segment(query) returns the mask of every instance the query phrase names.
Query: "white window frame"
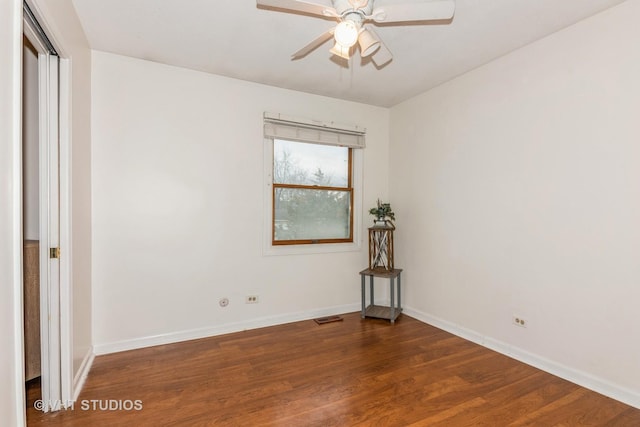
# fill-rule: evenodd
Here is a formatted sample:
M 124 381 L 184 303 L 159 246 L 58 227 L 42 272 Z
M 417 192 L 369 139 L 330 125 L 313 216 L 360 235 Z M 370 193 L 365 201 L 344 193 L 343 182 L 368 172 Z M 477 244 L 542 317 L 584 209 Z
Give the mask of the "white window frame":
M 360 148 L 352 148 L 353 224 L 353 241 L 342 243 L 326 243 L 283 245 L 272 245 L 273 221 L 273 187 L 274 137 L 265 136 L 263 147 L 264 152 L 263 161 L 264 177 L 263 210 L 264 214 L 263 235 L 263 254 L 266 256 L 281 255 L 314 254 L 348 252 L 360 251 L 362 247 L 362 224 L 363 176 L 364 150 Z M 293 138 L 282 138 L 295 141 Z M 269 113 L 264 113 L 267 118 Z

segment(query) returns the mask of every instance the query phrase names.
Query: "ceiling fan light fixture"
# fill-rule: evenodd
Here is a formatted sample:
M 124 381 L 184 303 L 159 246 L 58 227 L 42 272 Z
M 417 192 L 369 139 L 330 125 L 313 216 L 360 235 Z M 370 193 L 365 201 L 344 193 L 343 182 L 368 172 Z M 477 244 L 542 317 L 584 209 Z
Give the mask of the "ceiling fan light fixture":
M 344 47 L 349 48 L 354 45 L 358 41 L 359 27 L 356 22 L 349 20 L 344 20 L 336 26 L 334 36 L 336 43 Z
M 281 9 L 290 12 L 298 12 L 308 15 L 313 15 L 325 18 L 335 18 L 337 25 L 322 34 L 292 55 L 292 60 L 300 59 L 334 37 L 335 44 L 329 51 L 334 55 L 349 60 L 355 44 L 358 42 L 362 57 L 370 58 L 372 63 L 379 69 L 392 61 L 393 57 L 383 40 L 377 35 L 372 26 L 365 27 L 369 22 L 377 23 L 403 25 L 419 24 L 423 21 L 430 21 L 435 24 L 444 23 L 450 23 L 454 16 L 456 8 L 456 0 L 426 0 L 418 2 L 414 0 L 399 0 L 376 7 L 377 0 L 331 0 L 331 7 L 325 4 L 314 3 L 318 0 L 256 0 L 257 7 Z M 322 0 L 327 4 L 329 0 Z
M 350 58 L 350 47 L 343 46 L 337 42 L 332 46 L 334 47 L 330 49 L 330 53 L 331 53 L 347 60 L 351 59 Z
M 358 40 L 362 57 L 366 57 L 372 54 L 378 50 L 380 46 L 380 41 L 374 34 L 369 31 L 365 29 L 360 34 Z

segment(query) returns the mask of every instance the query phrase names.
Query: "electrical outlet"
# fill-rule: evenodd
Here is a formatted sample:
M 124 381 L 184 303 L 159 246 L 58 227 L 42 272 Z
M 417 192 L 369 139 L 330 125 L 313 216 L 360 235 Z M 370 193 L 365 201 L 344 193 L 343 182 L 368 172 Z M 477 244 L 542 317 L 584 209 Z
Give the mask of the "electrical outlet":
M 229 299 L 225 297 L 219 300 L 219 305 L 224 308 L 225 307 L 229 305 Z
M 258 295 L 249 295 L 247 296 L 246 297 L 246 301 L 245 299 L 246 304 L 255 304 L 259 302 L 259 298 Z
M 515 325 L 526 328 L 527 324 L 526 320 L 523 318 L 519 316 L 513 315 L 512 321 Z

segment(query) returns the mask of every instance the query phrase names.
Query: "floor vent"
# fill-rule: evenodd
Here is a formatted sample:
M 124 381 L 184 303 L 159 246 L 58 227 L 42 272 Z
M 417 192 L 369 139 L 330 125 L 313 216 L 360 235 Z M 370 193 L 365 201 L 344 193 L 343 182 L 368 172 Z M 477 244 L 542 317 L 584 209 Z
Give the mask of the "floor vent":
M 314 319 L 314 321 L 318 324 L 322 324 L 334 322 L 343 321 L 344 319 L 339 316 L 336 315 L 332 316 L 322 317 Z

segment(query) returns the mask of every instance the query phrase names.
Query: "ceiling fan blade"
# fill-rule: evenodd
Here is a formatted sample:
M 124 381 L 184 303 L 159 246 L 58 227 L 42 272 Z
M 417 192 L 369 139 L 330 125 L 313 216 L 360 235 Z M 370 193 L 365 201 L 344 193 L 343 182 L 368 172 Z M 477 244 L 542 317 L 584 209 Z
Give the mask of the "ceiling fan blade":
M 331 28 L 331 29 L 322 34 L 298 51 L 292 55 L 292 60 L 300 59 L 308 54 L 320 46 L 333 37 L 334 32 L 335 28 Z
M 455 10 L 455 2 L 452 0 L 437 0 L 435 1 L 426 1 L 419 3 L 405 3 L 382 6 L 374 9 L 371 16 L 374 21 L 380 23 L 387 23 L 417 21 L 444 20 L 450 19 L 454 16 Z
M 390 51 L 381 39 L 379 48 L 375 52 L 375 53 L 371 55 L 371 59 L 378 68 L 382 67 L 391 61 L 393 57 Z
M 324 5 L 297 0 L 257 0 L 257 6 L 268 7 L 300 12 L 308 14 L 317 15 L 323 17 L 335 17 L 339 16 L 334 8 Z

